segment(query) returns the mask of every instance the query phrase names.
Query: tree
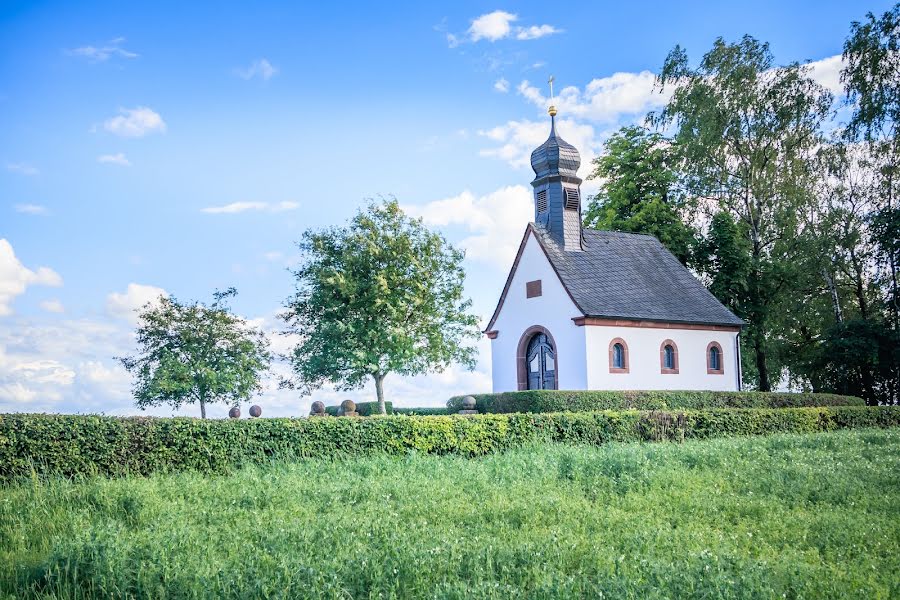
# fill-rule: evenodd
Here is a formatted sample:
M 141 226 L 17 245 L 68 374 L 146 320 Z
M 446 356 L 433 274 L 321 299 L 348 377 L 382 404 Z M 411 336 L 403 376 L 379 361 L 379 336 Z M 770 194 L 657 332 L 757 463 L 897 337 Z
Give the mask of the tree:
M 754 357 L 758 389 L 768 391 L 772 386 L 770 339 L 778 315 L 774 308 L 789 290 L 794 278 L 794 266 L 800 247 L 797 243 L 799 227 L 798 216 L 813 199 L 811 157 L 821 138 L 821 126 L 831 107 L 832 96 L 808 76 L 808 68 L 798 64 L 776 67 L 768 46 L 747 35 L 734 45 L 719 38 L 697 67 L 689 66 L 687 55 L 678 45 L 670 52 L 658 78 L 660 88 L 674 87 L 671 99 L 662 111 L 649 116 L 650 125 L 675 128 L 673 143 L 678 150 L 688 190 L 696 197 L 711 199 L 732 216 L 746 234 L 750 247 L 750 267 L 747 279 L 744 318 L 748 323 L 747 338 Z
M 477 318 L 468 313 L 472 301 L 463 298 L 464 271 L 461 265 L 464 255 L 418 221 L 405 216 L 395 200 L 371 204 L 354 217 L 348 227 L 306 232 L 298 245 L 305 257 L 302 266 L 294 272 L 297 282 L 297 293 L 287 301 L 284 317 L 290 331 L 301 339 L 290 355 L 296 382 L 305 394 L 330 381 L 343 390 L 357 389 L 370 376 L 374 380 L 380 413 L 385 414 L 383 382 L 388 374 L 414 375 L 443 370 L 455 361 L 474 369 L 476 348 L 463 345 L 463 341 L 480 337 Z
M 223 292 L 215 292 L 213 304 L 207 305 L 198 302 L 184 303 L 173 297 L 160 297 L 157 302 L 146 304 L 139 313 L 139 324 L 136 332 L 139 351 L 137 356 L 117 358 L 136 379 L 134 386 L 135 403 L 140 408 L 167 405 L 177 408 L 184 404 L 200 403 L 201 418 L 206 418 L 206 405 L 217 402 L 235 404 L 250 397 L 261 390 L 260 380 L 271 360 L 267 340 L 262 332 L 249 326 L 244 320 L 231 313 L 226 301 L 237 293 L 233 287 Z
M 877 266 L 874 279 L 880 291 L 880 300 L 888 307 L 884 325 L 875 322 L 874 329 L 885 326 L 893 330 L 890 338 L 895 344 L 900 337 L 900 278 L 900 202 L 900 138 L 897 133 L 900 122 L 900 4 L 895 4 L 893 8 L 878 17 L 869 12 L 863 22 L 853 22 L 843 49 L 844 67 L 840 75 L 847 97 L 847 104 L 854 108 L 846 130 L 846 139 L 864 148 L 875 176 L 875 190 L 872 196 L 871 209 L 867 217 L 868 237 Z M 900 364 L 894 352 L 892 361 L 882 351 L 879 365 L 890 367 L 876 370 L 886 383 L 882 386 L 871 384 L 879 401 L 896 403 L 900 394 Z M 878 320 L 879 314 L 869 320 Z
M 594 170 L 589 178 L 601 179 L 601 185 L 597 195 L 591 198 L 584 217 L 584 225 L 589 228 L 650 234 L 656 237 L 684 264 L 690 263 L 697 242 L 696 231 L 682 221 L 682 213 L 689 207 L 684 197 L 676 192 L 678 174 L 675 168 L 675 157 L 670 145 L 661 135 L 636 126 L 628 126 L 619 130 L 606 141 L 603 154 L 593 160 Z
M 853 107 L 853 113 L 846 130 L 848 139 L 864 143 L 877 169 L 879 178 L 880 200 L 872 214 L 873 228 L 872 240 L 883 271 L 878 280 L 887 288 L 894 329 L 900 331 L 900 286 L 897 272 L 900 267 L 900 256 L 896 224 L 900 221 L 900 208 L 897 204 L 898 186 L 900 182 L 900 144 L 897 128 L 900 123 L 900 3 L 877 19 L 872 13 L 868 13 L 864 22 L 853 22 L 843 50 L 844 67 L 840 75 L 847 94 L 847 103 Z

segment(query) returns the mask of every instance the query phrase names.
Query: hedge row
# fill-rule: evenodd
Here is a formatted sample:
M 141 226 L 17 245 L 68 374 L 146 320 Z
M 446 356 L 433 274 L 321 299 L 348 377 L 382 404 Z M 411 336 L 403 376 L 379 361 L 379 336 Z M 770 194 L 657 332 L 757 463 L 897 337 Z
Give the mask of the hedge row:
M 378 402 L 374 401 L 356 403 L 356 412 L 358 412 L 360 416 L 369 416 L 379 414 Z M 339 405 L 334 406 L 325 406 L 325 412 L 332 416 L 338 416 L 341 414 Z M 385 409 L 387 414 L 394 414 L 394 410 L 390 401 L 385 401 Z
M 444 407 L 394 407 L 390 401 L 386 401 L 385 404 L 386 415 L 398 414 L 416 416 L 444 415 L 448 414 L 448 409 Z M 356 404 L 356 409 L 360 416 L 372 416 L 379 415 L 378 402 L 363 402 Z M 332 416 L 340 416 L 340 406 L 327 406 L 324 410 Z
M 780 432 L 813 432 L 847 428 L 900 426 L 900 406 L 686 411 L 613 411 L 574 413 L 412 417 L 336 418 L 229 420 L 24 414 L 0 415 L 0 479 L 10 479 L 36 473 L 68 476 L 138 474 L 189 469 L 207 472 L 225 472 L 231 468 L 272 459 L 291 459 L 301 457 L 337 457 L 377 453 L 402 454 L 412 451 L 441 454 L 482 455 L 525 443 L 554 442 L 600 444 L 612 441 L 671 440 Z
M 605 410 L 660 410 L 683 409 L 750 408 L 822 407 L 827 406 L 861 406 L 866 404 L 862 398 L 832 394 L 804 393 L 690 391 L 594 391 L 564 390 L 531 390 L 491 394 L 475 394 L 477 410 L 483 413 L 538 413 L 570 411 L 575 412 Z M 455 396 L 448 401 L 448 410 L 452 413 L 461 409 L 463 396 Z

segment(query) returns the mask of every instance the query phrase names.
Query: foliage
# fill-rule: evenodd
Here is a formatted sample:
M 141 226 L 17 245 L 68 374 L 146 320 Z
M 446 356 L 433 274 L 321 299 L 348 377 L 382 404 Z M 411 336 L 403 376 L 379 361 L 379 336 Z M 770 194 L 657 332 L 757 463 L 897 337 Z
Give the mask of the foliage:
M 236 295 L 236 289 L 214 293 L 214 302 L 208 306 L 199 302 L 185 303 L 173 297 L 163 297 L 144 306 L 140 312 L 137 332 L 138 356 L 118 358 L 127 370 L 136 377 L 134 388 L 135 404 L 142 409 L 151 406 L 169 405 L 176 409 L 184 404 L 200 403 L 202 418 L 206 417 L 206 404 L 217 402 L 235 404 L 248 399 L 261 389 L 261 376 L 267 369 L 271 359 L 267 340 L 262 332 L 249 326 L 244 320 L 231 313 L 226 301 Z
M 591 198 L 584 216 L 584 225 L 588 228 L 649 234 L 656 237 L 685 265 L 691 261 L 696 241 L 696 231 L 682 220 L 682 213 L 691 208 L 676 188 L 678 173 L 675 169 L 675 157 L 671 147 L 661 135 L 635 126 L 626 126 L 615 133 L 605 142 L 603 154 L 594 159 L 594 170 L 589 178 L 598 178 L 601 182 L 598 194 Z
M 675 126 L 674 145 L 678 150 L 688 193 L 716 202 L 715 212 L 726 211 L 747 235 L 750 262 L 740 316 L 749 323 L 745 336 L 754 356 L 756 385 L 763 392 L 771 389 L 780 369 L 770 364 L 772 358 L 771 339 L 778 316 L 776 308 L 781 298 L 790 293 L 796 260 L 801 254 L 799 216 L 813 200 L 811 159 L 821 137 L 821 128 L 833 101 L 829 92 L 809 77 L 808 69 L 799 65 L 776 66 L 768 45 L 746 35 L 734 45 L 718 38 L 696 67 L 690 67 L 686 52 L 677 45 L 666 58 L 658 79 L 660 88 L 673 87 L 671 99 L 661 112 L 649 116 L 649 122 L 658 127 Z
M 869 399 L 890 401 L 890 383 L 900 365 L 900 335 L 884 323 L 878 323 L 871 320 L 856 319 L 837 323 L 827 331 L 819 352 L 813 361 L 810 376 L 817 387 L 862 396 Z
M 387 374 L 414 375 L 443 370 L 455 361 L 473 369 L 475 348 L 464 343 L 480 337 L 477 318 L 468 312 L 472 301 L 463 298 L 463 253 L 447 243 L 443 237 L 428 230 L 421 221 L 405 216 L 395 200 L 372 204 L 358 213 L 347 227 L 306 232 L 299 244 L 306 261 L 294 272 L 299 290 L 288 302 L 284 317 L 291 331 L 301 338 L 290 358 L 301 389 L 306 393 L 330 381 L 345 390 L 359 388 L 369 376 L 374 380 L 381 413 L 385 413 L 382 383 Z
M 871 12 L 867 14 L 864 22 L 852 22 L 850 35 L 845 42 L 843 50 L 844 68 L 841 74 L 841 81 L 845 85 L 848 95 L 847 102 L 855 107 L 848 129 L 850 136 L 874 140 L 892 138 L 896 144 L 896 128 L 900 121 L 900 3 L 896 5 L 877 19 Z
M 376 414 L 382 414 L 379 407 L 378 402 L 362 402 L 360 403 L 355 403 L 356 409 L 360 416 L 370 416 Z M 326 406 L 325 409 L 328 414 L 332 416 L 338 416 L 341 414 L 340 410 L 341 408 L 339 404 L 334 406 Z M 388 401 L 385 404 L 385 414 L 394 414 L 392 402 Z
M 622 410 L 664 410 L 689 409 L 814 407 L 819 406 L 859 406 L 865 404 L 861 398 L 831 394 L 814 394 L 757 392 L 669 391 L 661 390 L 653 391 L 541 390 L 529 390 L 489 394 L 475 394 L 477 409 L 483 413 L 540 413 L 570 411 Z M 461 409 L 463 396 L 455 396 L 448 401 L 448 408 L 452 413 Z
M 417 454 L 268 464 L 213 478 L 193 473 L 73 481 L 36 479 L 0 488 L 0 597 L 21 598 L 481 598 L 889 598 L 898 596 L 897 570 L 900 553 L 900 496 L 896 492 L 900 429 L 706 440 L 679 444 L 611 444 L 603 447 L 536 445 L 474 460 Z
M 399 414 L 411 416 L 431 416 L 453 414 L 445 407 L 394 407 L 394 414 Z
M 846 428 L 900 426 L 900 407 L 831 406 L 819 407 L 764 409 L 722 409 L 679 411 L 618 411 L 429 416 L 380 416 L 369 418 L 340 418 L 320 417 L 301 419 L 203 420 L 184 418 L 127 418 L 88 416 L 13 414 L 0 416 L 0 480 L 42 473 L 66 476 L 146 474 L 162 471 L 191 470 L 220 473 L 245 465 L 283 459 L 419 452 L 471 456 L 481 455 L 528 443 L 547 441 L 596 444 L 618 441 L 660 440 L 783 432 L 810 432 Z

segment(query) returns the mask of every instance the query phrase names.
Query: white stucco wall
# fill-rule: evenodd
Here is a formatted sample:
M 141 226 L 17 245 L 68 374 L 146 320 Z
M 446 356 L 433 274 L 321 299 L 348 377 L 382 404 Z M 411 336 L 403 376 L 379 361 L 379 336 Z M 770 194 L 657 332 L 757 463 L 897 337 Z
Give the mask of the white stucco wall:
M 674 390 L 722 390 L 729 391 L 738 389 L 736 332 L 599 326 L 585 326 L 588 389 L 635 390 L 667 389 Z M 614 338 L 622 338 L 628 347 L 629 361 L 629 373 L 609 373 L 609 345 Z M 667 339 L 674 341 L 678 350 L 679 370 L 678 374 L 662 374 L 660 366 L 660 349 L 662 342 Z M 706 352 L 708 344 L 713 341 L 718 342 L 722 348 L 723 374 L 707 374 Z
M 491 342 L 493 392 L 517 391 L 517 370 L 516 355 L 520 338 L 526 330 L 535 325 L 543 326 L 550 332 L 557 346 L 558 384 L 560 389 L 585 389 L 587 382 L 585 339 L 585 327 L 576 326 L 572 319 L 581 315 L 561 283 L 533 234 L 530 233 L 500 313 L 492 328 L 499 333 Z M 540 279 L 542 283 L 542 296 L 526 299 L 526 282 Z

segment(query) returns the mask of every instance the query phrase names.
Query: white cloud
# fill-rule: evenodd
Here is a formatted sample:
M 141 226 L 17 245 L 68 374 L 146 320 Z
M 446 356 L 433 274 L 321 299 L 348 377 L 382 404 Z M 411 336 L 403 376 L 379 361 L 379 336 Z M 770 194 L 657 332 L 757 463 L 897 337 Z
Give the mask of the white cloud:
M 810 70 L 809 75 L 816 81 L 837 96 L 842 96 L 844 92 L 844 88 L 840 81 L 840 72 L 844 65 L 841 54 L 808 63 Z
M 493 42 L 509 36 L 511 32 L 511 23 L 518 19 L 517 15 L 500 10 L 494 12 L 482 15 L 473 20 L 468 31 L 470 39 L 474 42 L 482 39 L 486 39 Z
M 411 205 L 403 207 L 406 212 L 415 217 L 421 217 L 427 225 L 444 228 L 449 227 L 462 227 L 467 234 L 458 243 L 467 251 L 467 258 L 487 262 L 505 269 L 509 267 L 527 223 L 532 220 L 534 210 L 531 190 L 522 185 L 504 187 L 479 198 L 467 190 L 456 196 L 431 202 L 424 205 Z
M 91 62 L 104 62 L 114 56 L 129 59 L 137 58 L 139 55 L 120 47 L 125 40 L 122 36 L 109 41 L 105 45 L 99 46 L 89 45 L 67 50 L 67 54 L 84 58 Z
M 446 33 L 446 37 L 449 47 L 454 48 L 464 41 L 475 43 L 481 40 L 494 42 L 504 39 L 513 38 L 521 41 L 538 39 L 545 36 L 562 32 L 562 30 L 548 24 L 524 26 L 516 26 L 512 24 L 518 21 L 518 15 L 502 10 L 496 10 L 492 12 L 484 14 L 472 20 L 469 29 L 463 34 Z
M 235 74 L 243 79 L 248 80 L 258 77 L 266 82 L 280 71 L 266 59 L 262 58 L 255 61 L 247 68 L 243 68 L 235 69 Z
M 7 163 L 6 167 L 9 171 L 27 176 L 35 176 L 40 173 L 39 169 L 33 166 L 26 163 Z
M 201 212 L 212 214 L 230 214 L 251 211 L 282 212 L 299 208 L 299 203 L 296 202 L 286 201 L 276 203 L 260 202 L 248 202 L 236 202 L 221 206 L 204 207 Z
M 516 35 L 516 40 L 531 40 L 558 33 L 562 33 L 562 30 L 550 25 L 544 24 L 544 25 L 519 28 Z
M 141 137 L 154 132 L 161 133 L 166 131 L 166 125 L 161 116 L 150 108 L 144 107 L 137 107 L 132 109 L 119 108 L 120 114 L 105 121 L 104 128 L 113 134 L 123 137 Z
M 493 86 L 496 91 L 503 93 L 507 93 L 509 90 L 509 82 L 504 78 L 500 78 L 495 82 Z
M 553 101 L 562 116 L 582 118 L 606 124 L 615 123 L 625 116 L 642 116 L 649 111 L 663 107 L 671 96 L 672 90 L 668 88 L 662 93 L 654 88 L 655 75 L 648 70 L 637 73 L 619 72 L 607 77 L 595 78 L 582 90 L 574 86 L 564 87 Z M 517 89 L 519 93 L 534 105 L 545 110 L 552 102 L 526 80 L 521 82 Z
M 48 312 L 55 313 L 64 313 L 64 307 L 62 302 L 57 299 L 52 299 L 50 300 L 42 301 L 39 306 L 44 310 Z
M 40 267 L 35 271 L 26 268 L 16 257 L 11 244 L 5 239 L 0 239 L 0 316 L 6 316 L 12 314 L 11 304 L 15 297 L 24 293 L 29 285 L 40 285 L 57 287 L 62 285 L 62 279 L 56 272 L 46 267 Z
M 149 303 L 154 302 L 161 296 L 168 296 L 168 292 L 159 287 L 134 283 L 130 283 L 124 293 L 112 292 L 107 297 L 106 311 L 112 316 L 128 320 L 135 324 L 138 319 L 138 311 Z
M 117 153 L 115 154 L 111 154 L 101 155 L 97 157 L 98 162 L 106 164 L 113 164 L 121 166 L 131 166 L 131 163 L 123 153 Z
M 16 212 L 25 214 L 38 215 L 45 215 L 49 213 L 48 209 L 45 206 L 25 203 L 26 204 L 16 204 L 14 208 Z

